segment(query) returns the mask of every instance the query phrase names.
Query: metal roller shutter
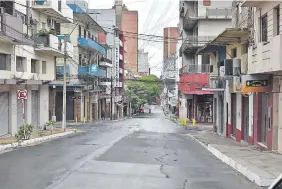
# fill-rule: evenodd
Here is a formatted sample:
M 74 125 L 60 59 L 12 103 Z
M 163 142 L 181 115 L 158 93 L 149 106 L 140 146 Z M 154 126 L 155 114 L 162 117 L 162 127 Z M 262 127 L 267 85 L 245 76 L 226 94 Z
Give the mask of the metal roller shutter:
M 9 126 L 9 93 L 7 92 L 1 92 L 0 95 L 0 122 L 1 120 L 0 129 L 0 136 L 8 134 Z

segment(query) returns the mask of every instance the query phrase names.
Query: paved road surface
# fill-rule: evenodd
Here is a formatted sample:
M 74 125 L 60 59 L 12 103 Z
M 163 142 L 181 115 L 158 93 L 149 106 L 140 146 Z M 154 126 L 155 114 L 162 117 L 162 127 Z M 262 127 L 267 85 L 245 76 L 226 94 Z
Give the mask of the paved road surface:
M 117 122 L 107 122 L 97 126 L 82 126 L 80 127 L 83 132 L 54 141 L 43 143 L 37 146 L 33 146 L 24 148 L 20 148 L 10 152 L 0 154 L 0 189 L 37 189 L 204 189 L 254 189 L 259 188 L 255 184 L 251 183 L 245 178 L 217 159 L 201 146 L 186 136 L 184 130 L 164 117 L 160 108 L 155 108 L 151 117 L 142 116 L 139 118 L 135 118 Z

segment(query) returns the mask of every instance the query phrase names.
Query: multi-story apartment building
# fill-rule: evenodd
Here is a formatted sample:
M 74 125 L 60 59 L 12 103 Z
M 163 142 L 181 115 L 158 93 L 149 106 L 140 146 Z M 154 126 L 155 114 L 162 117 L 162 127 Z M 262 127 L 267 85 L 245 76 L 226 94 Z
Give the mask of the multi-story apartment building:
M 99 65 L 101 58 L 107 56 L 106 48 L 98 43 L 98 33 L 106 31 L 87 13 L 76 3 L 68 3 L 73 15 L 73 23 L 64 23 L 60 25 L 60 32 L 66 36 L 62 37 L 70 41 L 73 47 L 73 55 L 67 58 L 67 104 L 66 119 L 70 121 L 77 120 L 75 121 L 91 122 L 100 118 L 101 116 L 101 103 L 99 107 L 98 94 L 100 90 L 98 83 L 99 78 L 106 78 L 107 70 Z M 61 114 L 63 105 L 62 102 L 63 97 L 62 86 L 63 64 L 64 59 L 57 59 L 57 77 L 56 82 L 53 82 L 50 87 L 50 94 L 53 94 L 52 100 L 49 104 L 53 104 L 53 113 L 58 121 L 62 120 Z
M 281 73 L 282 69 L 281 64 L 281 34 L 282 30 L 281 13 L 281 2 L 275 1 L 243 1 L 242 6 L 252 8 L 254 11 L 254 26 L 252 32 L 252 38 L 248 52 L 248 63 L 247 72 L 249 75 L 248 83 L 241 82 L 242 87 L 247 86 L 251 83 L 256 82 L 258 87 L 251 87 L 252 90 L 248 90 L 250 96 L 253 100 L 252 114 L 253 118 L 251 128 L 250 136 L 254 143 L 272 150 L 277 150 L 282 154 L 282 138 L 281 115 L 280 117 L 281 109 Z
M 124 45 L 125 50 L 124 55 L 125 69 L 133 75 L 138 75 L 138 11 L 134 11 L 130 10 L 124 5 L 122 0 L 115 0 L 115 5 L 112 7 L 115 9 L 116 13 L 116 25 L 121 31 L 125 31 L 124 36 L 125 40 Z
M 144 52 L 144 49 L 140 50 L 138 52 L 138 71 L 140 75 L 144 76 L 149 74 L 149 59 L 148 52 Z
M 167 58 L 174 55 L 177 51 L 177 44 L 179 36 L 178 29 L 178 27 L 165 27 L 163 33 L 164 38 L 163 49 L 163 59 Z
M 116 26 L 116 13 L 114 9 L 93 9 L 88 11 L 93 18 L 104 28 L 107 34 L 101 33 L 100 32 L 99 37 L 102 41 L 101 42 L 105 44 L 109 47 L 108 50 L 108 59 L 112 60 L 112 63 L 105 65 L 102 62 L 102 65 L 107 67 L 108 73 L 107 78 L 99 83 L 102 86 L 107 89 L 105 92 L 100 94 L 100 97 L 106 97 L 107 107 L 111 106 L 107 111 L 112 113 L 112 118 L 118 118 L 123 116 L 123 97 L 124 75 L 124 36 Z M 112 106 L 108 105 L 112 102 Z
M 180 71 L 180 79 L 179 90 L 181 93 L 181 97 L 180 101 L 186 104 L 179 109 L 179 116 L 184 119 L 188 118 L 190 120 L 194 119 L 198 122 L 213 122 L 213 108 L 212 91 L 202 91 L 198 88 L 209 86 L 210 56 L 208 55 L 198 55 L 197 52 L 200 48 L 213 39 L 226 28 L 231 26 L 231 9 L 232 1 L 206 1 L 200 0 L 198 1 L 180 1 L 179 5 L 180 17 L 179 29 L 182 40 L 182 45 L 179 52 L 182 57 L 182 63 Z
M 62 23 L 72 23 L 72 11 L 68 7 L 64 1 L 20 1 L 0 1 L 1 33 L 1 41 L 0 54 L 1 58 L 0 65 L 0 76 L 1 84 L 0 89 L 1 119 L 2 123 L 0 127 L 0 135 L 10 134 L 14 135 L 22 124 L 32 124 L 35 126 L 43 126 L 49 119 L 49 105 L 48 107 L 49 98 L 48 83 L 55 79 L 55 75 L 56 57 L 64 57 L 64 45 L 63 41 L 55 36 L 60 33 L 56 28 L 57 24 Z M 18 90 L 26 90 L 27 94 L 27 99 L 23 101 L 17 97 Z

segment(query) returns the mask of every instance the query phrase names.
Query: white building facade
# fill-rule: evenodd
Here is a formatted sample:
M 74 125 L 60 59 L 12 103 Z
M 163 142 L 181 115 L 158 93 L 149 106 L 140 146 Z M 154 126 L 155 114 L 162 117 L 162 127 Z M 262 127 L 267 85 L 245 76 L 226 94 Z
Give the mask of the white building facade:
M 67 8 L 65 1 L 48 1 L 44 2 L 32 1 L 22 2 L 24 1 L 1 1 L 1 18 L 2 22 L 1 31 L 1 38 L 0 57 L 1 55 L 0 70 L 0 102 L 1 106 L 0 111 L 0 119 L 2 123 L 0 127 L 0 135 L 15 134 L 20 126 L 24 124 L 31 124 L 35 126 L 42 126 L 49 121 L 49 98 L 48 83 L 55 79 L 55 62 L 56 57 L 63 57 L 63 41 L 56 37 L 55 28 L 56 23 L 71 22 L 72 16 L 72 10 Z M 22 105 L 22 100 L 18 99 L 17 94 L 19 90 L 27 90 L 27 98 L 24 102 L 24 108 Z

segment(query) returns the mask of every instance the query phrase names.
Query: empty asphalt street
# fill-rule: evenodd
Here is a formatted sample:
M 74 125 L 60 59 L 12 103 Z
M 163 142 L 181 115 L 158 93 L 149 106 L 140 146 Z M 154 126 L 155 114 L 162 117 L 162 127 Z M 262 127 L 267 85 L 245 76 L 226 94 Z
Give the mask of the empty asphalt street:
M 155 108 L 151 117 L 145 116 L 119 121 L 107 121 L 97 125 L 89 125 L 79 126 L 81 132 L 56 140 L 47 142 L 34 146 L 16 149 L 12 151 L 0 154 L 0 189 L 6 189 L 122 189 L 242 189 L 255 189 L 259 187 L 252 183 L 228 166 L 223 163 L 211 154 L 203 147 L 184 134 L 186 130 L 165 118 L 162 112 L 161 108 Z

